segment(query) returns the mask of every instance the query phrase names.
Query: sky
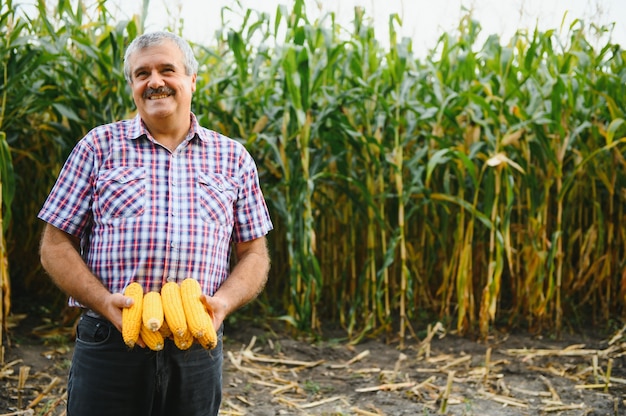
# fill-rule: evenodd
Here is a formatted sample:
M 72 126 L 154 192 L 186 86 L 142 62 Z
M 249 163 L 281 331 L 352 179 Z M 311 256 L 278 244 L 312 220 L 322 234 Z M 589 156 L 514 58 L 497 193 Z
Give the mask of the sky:
M 390 14 L 396 13 L 402 18 L 402 25 L 399 29 L 400 35 L 412 37 L 414 54 L 421 55 L 436 46 L 436 41 L 443 33 L 455 31 L 464 15 L 471 9 L 473 18 L 480 23 L 482 39 L 496 33 L 504 44 L 520 29 L 533 30 L 537 28 L 542 31 L 554 29 L 566 35 L 571 24 L 578 19 L 584 22 L 587 29 L 593 23 L 599 26 L 613 25 L 611 40 L 626 49 L 626 0 L 306 0 L 309 19 L 313 20 L 329 12 L 335 12 L 340 25 L 351 28 L 354 6 L 362 6 L 374 26 L 377 39 L 384 45 L 388 45 L 388 22 Z M 220 12 L 223 7 L 236 5 L 235 0 L 151 0 L 146 22 L 148 31 L 179 27 L 182 20 L 183 34 L 188 40 L 198 43 L 209 44 L 215 36 L 215 31 L 221 27 Z M 241 7 L 267 12 L 273 15 L 278 5 L 291 5 L 293 0 L 240 0 Z M 117 4 L 119 16 L 127 18 L 140 12 L 142 0 L 112 0 Z M 588 35 L 587 39 L 595 46 L 604 45 L 608 39 L 607 34 L 600 38 Z M 237 29 L 238 21 L 234 13 L 230 18 Z

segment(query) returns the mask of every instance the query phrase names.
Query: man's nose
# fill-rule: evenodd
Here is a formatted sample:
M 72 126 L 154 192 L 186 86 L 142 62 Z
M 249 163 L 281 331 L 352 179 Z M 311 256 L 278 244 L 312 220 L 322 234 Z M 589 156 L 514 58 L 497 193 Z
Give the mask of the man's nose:
M 157 71 L 153 71 L 150 75 L 149 79 L 148 86 L 152 88 L 156 88 L 160 87 L 164 85 L 164 81 L 162 77 Z

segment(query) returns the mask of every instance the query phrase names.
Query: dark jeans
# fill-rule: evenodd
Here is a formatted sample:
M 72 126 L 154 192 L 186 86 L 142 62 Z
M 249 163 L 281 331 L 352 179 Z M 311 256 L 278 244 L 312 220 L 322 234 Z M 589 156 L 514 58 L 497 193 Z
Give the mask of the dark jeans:
M 156 352 L 137 346 L 131 350 L 126 346 L 119 331 L 105 320 L 83 314 L 77 328 L 77 338 L 68 381 L 68 416 L 214 416 L 218 414 L 222 395 L 222 330 L 218 335 L 218 346 L 209 352 L 196 343 L 186 351 L 179 350 L 171 340 L 167 340 L 162 351 Z

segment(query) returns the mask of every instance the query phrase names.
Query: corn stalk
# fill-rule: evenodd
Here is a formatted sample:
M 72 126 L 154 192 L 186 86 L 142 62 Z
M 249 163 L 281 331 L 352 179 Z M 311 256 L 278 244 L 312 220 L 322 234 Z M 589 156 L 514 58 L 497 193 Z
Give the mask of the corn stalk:
M 411 41 L 398 37 L 399 17 L 389 16 L 389 45 L 380 45 L 363 9 L 356 8 L 352 28 L 339 27 L 331 13 L 313 22 L 306 14 L 303 0 L 278 6 L 274 15 L 231 7 L 223 9 L 223 26 L 217 33 L 217 45 L 194 44 L 201 67 L 193 108 L 201 123 L 242 142 L 257 159 L 261 181 L 276 228 L 270 235 L 274 274 L 257 306 L 299 329 L 322 331 L 322 323 L 337 320 L 354 342 L 381 332 L 403 341 L 416 326 L 439 320 L 463 333 L 476 332 L 485 337 L 496 325 L 523 326 L 540 333 L 575 323 L 604 323 L 619 315 L 626 292 L 624 206 L 625 69 L 623 48 L 609 43 L 593 49 L 587 39 L 590 29 L 575 21 L 565 41 L 553 31 L 518 31 L 509 42 L 492 35 L 479 45 L 480 25 L 468 15 L 461 20 L 457 33 L 444 33 L 425 59 L 413 57 Z M 42 276 L 34 261 L 11 261 L 35 256 L 39 230 L 32 220 L 69 149 L 91 126 L 130 115 L 134 107 L 121 73 L 123 47 L 144 27 L 140 18 L 114 23 L 102 1 L 92 13 L 82 2 L 61 1 L 50 11 L 42 0 L 36 3 L 40 16 L 17 24 L 2 7 L 3 113 L 1 129 L 14 175 L 2 173 L 4 248 L 10 260 L 13 281 L 32 287 Z M 7 177 L 15 176 L 19 193 L 7 204 Z M 227 18 L 233 12 L 243 19 L 240 27 L 234 27 Z

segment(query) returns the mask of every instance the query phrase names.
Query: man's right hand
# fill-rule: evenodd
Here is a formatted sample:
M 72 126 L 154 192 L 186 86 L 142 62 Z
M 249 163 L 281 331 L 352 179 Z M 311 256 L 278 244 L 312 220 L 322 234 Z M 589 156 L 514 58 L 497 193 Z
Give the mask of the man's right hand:
M 100 312 L 107 320 L 109 320 L 121 333 L 122 329 L 122 310 L 129 307 L 133 305 L 134 301 L 131 297 L 124 296 L 122 293 L 115 293 L 110 295 L 104 305 L 104 310 Z

